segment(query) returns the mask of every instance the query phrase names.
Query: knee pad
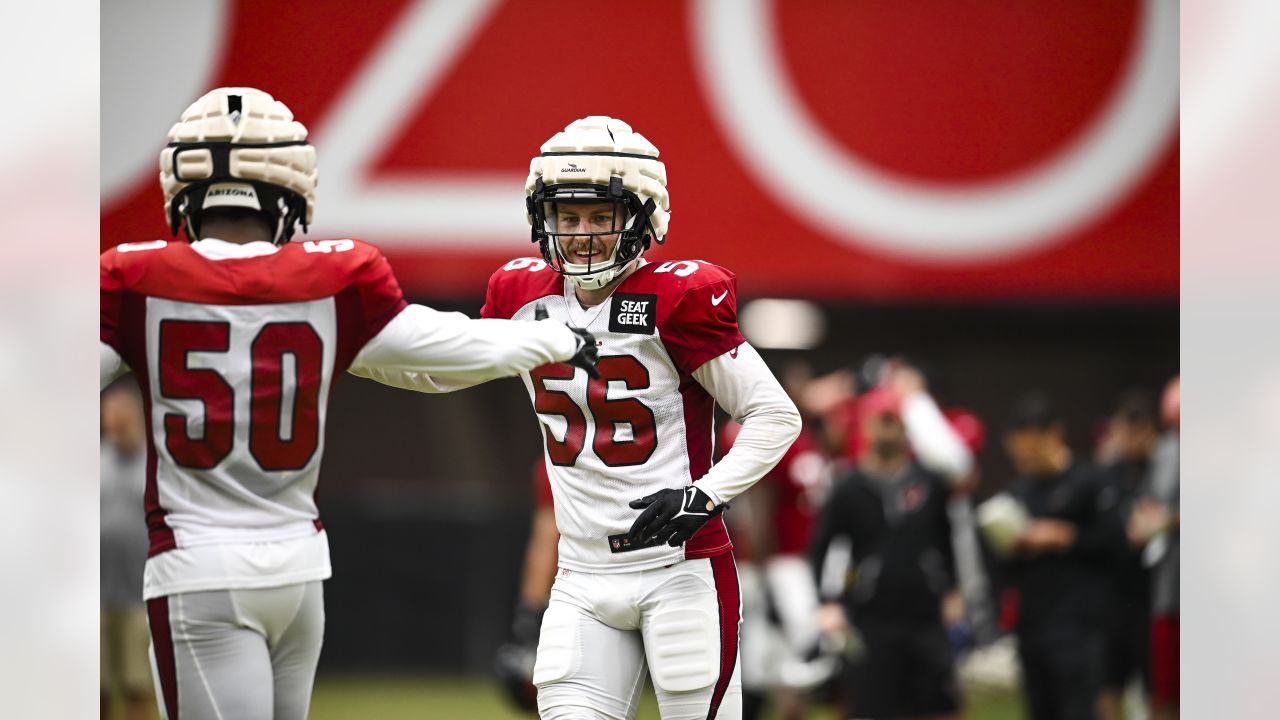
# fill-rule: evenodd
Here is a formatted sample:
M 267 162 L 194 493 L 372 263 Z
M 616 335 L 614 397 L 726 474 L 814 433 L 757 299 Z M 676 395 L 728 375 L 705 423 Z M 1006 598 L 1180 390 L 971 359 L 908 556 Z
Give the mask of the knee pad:
M 653 681 L 661 689 L 668 692 L 686 692 L 709 687 L 719 679 L 721 647 L 719 618 L 699 608 L 679 608 L 656 612 L 644 634 L 645 648 Z
M 560 603 L 552 603 L 545 613 L 543 618 L 532 681 L 536 687 L 563 679 L 575 670 L 579 661 L 578 652 L 580 645 L 578 612 L 573 608 Z

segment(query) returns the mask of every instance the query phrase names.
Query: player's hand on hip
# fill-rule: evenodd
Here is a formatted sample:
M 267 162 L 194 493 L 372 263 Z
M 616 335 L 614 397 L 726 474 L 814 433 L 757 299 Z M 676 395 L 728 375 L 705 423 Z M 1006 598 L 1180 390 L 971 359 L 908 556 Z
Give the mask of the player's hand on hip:
M 727 508 L 727 504 L 716 506 L 707 494 L 692 484 L 682 489 L 673 488 L 665 489 L 628 503 L 630 508 L 642 510 L 628 532 L 632 540 L 643 547 L 665 543 L 675 548 L 688 541 L 704 524 Z
M 599 379 L 601 377 L 597 367 L 599 356 L 597 342 L 594 336 L 585 329 L 566 324 L 570 331 L 574 333 L 577 343 L 574 354 L 565 362 L 571 366 L 584 369 L 591 378 Z M 548 319 L 549 315 L 543 303 L 538 303 L 535 308 L 534 319 L 539 321 Z

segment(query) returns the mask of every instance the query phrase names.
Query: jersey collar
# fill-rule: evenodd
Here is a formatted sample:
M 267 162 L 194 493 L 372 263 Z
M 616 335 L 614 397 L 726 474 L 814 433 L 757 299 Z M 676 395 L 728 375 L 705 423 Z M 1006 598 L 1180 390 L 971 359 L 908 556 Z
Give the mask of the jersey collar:
M 205 238 L 191 244 L 192 249 L 207 259 L 212 260 L 238 259 L 263 256 L 273 254 L 278 251 L 281 247 L 266 241 L 258 241 L 242 244 L 232 243 L 216 238 Z

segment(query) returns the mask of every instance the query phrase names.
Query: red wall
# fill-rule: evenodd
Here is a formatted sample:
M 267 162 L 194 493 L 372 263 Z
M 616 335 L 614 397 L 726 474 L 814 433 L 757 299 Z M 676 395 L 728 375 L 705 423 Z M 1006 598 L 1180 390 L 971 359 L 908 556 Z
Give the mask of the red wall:
M 1087 208 L 1054 223 L 1032 216 L 1025 231 L 999 230 L 1003 209 L 983 193 L 1028 191 L 1039 176 L 1083 156 L 1090 137 L 1108 127 L 1111 108 L 1129 98 L 1145 42 L 1160 32 L 1143 3 L 915 2 L 911 3 L 773 2 L 494 2 L 465 23 L 374 70 L 405 28 L 447 28 L 466 3 L 258 2 L 228 2 L 208 86 L 251 85 L 270 91 L 310 128 L 319 151 L 321 185 L 314 236 L 357 235 L 384 247 L 408 293 L 418 297 L 478 297 L 491 270 L 513 256 L 534 254 L 523 221 L 521 193 L 528 160 L 550 135 L 578 116 L 602 113 L 625 119 L 658 146 L 669 172 L 672 212 L 669 244 L 651 254 L 660 259 L 703 258 L 735 270 L 744 296 L 782 294 L 844 300 L 900 301 L 1033 299 L 1172 300 L 1178 293 L 1177 24 L 1161 101 L 1142 102 L 1114 163 L 1046 195 L 1044 217 L 1082 188 L 1106 188 Z M 808 189 L 793 179 L 843 172 L 855 165 L 909 194 L 922 193 L 957 204 L 988 202 L 992 238 L 944 218 L 927 225 L 923 237 L 899 238 L 889 211 L 863 193 L 831 198 L 831 183 Z M 103 190 L 102 246 L 167 235 L 154 163 L 125 183 Z M 733 27 L 716 9 L 742 14 L 758 6 L 767 32 L 754 46 L 747 32 L 730 32 L 738 48 L 777 73 L 781 95 L 742 76 L 726 79 L 713 70 L 720 61 L 732 70 L 750 64 L 715 59 L 713 30 Z M 785 105 L 827 144 L 821 163 L 753 158 L 749 147 L 785 148 L 802 135 L 786 124 L 744 141 L 750 121 Z M 428 212 L 426 198 L 459 191 L 477 202 L 451 202 Z M 382 89 L 358 107 L 359 92 L 380 77 Z M 757 112 L 734 112 L 727 96 L 743 96 Z M 440 72 L 437 81 L 403 82 L 423 68 Z M 354 164 L 340 160 L 342 147 L 361 147 Z M 409 188 L 408 200 L 392 198 L 398 184 Z M 359 215 L 380 205 L 374 223 Z M 436 57 L 429 50 L 457 43 Z

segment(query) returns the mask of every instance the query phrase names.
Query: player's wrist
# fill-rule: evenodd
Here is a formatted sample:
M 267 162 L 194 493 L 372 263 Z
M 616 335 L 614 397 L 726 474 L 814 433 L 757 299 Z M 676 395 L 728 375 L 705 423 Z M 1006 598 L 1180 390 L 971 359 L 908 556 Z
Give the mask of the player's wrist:
M 716 490 L 708 485 L 704 485 L 700 483 L 695 483 L 694 487 L 707 497 L 711 504 L 706 510 L 713 511 L 717 508 L 727 504 L 727 500 L 722 497 Z

